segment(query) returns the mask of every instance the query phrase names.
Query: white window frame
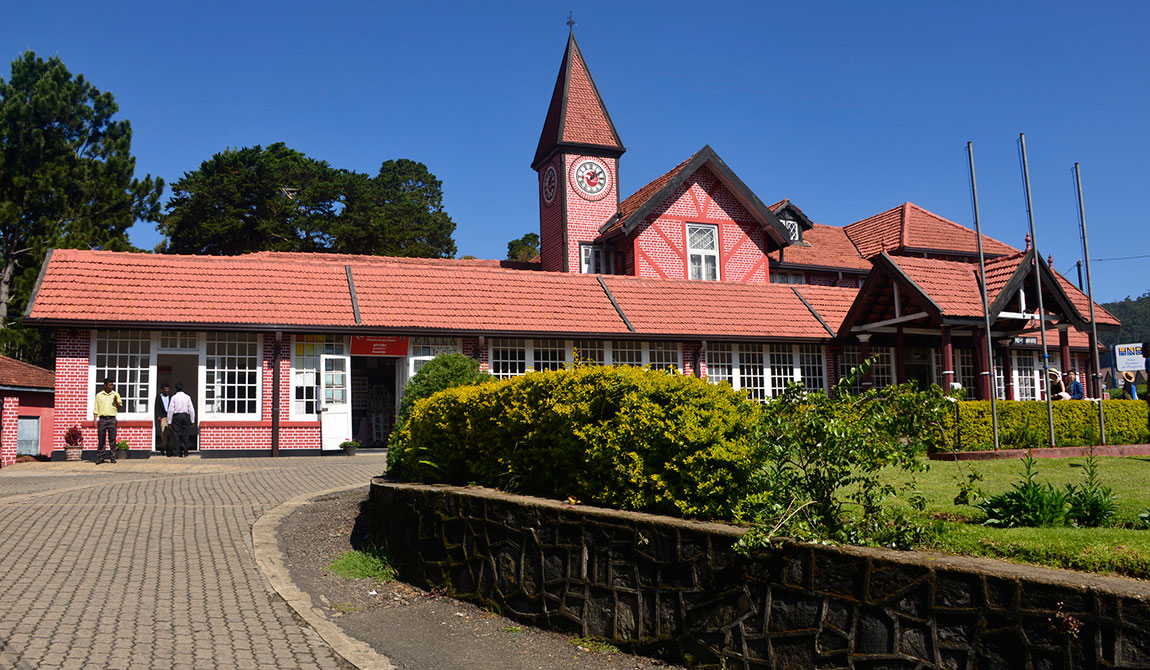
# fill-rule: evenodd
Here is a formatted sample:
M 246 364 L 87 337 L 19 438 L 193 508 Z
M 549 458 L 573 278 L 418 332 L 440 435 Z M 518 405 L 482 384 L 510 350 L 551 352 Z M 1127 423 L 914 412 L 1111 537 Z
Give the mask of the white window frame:
M 707 368 L 707 379 L 715 383 L 728 382 L 735 390 L 746 390 L 753 399 L 762 401 L 769 397 L 768 388 L 769 368 L 767 351 L 765 345 L 758 343 L 744 343 L 708 342 L 706 354 Z M 713 372 L 719 370 L 718 375 Z
M 330 353 L 338 355 L 345 355 L 350 353 L 346 336 L 315 333 L 293 335 L 291 341 L 291 374 L 289 419 L 295 421 L 319 421 L 320 398 L 318 393 L 321 358 L 324 353 Z M 308 413 L 297 408 L 296 388 L 307 388 L 306 379 L 310 373 L 311 377 L 310 387 L 314 396 L 310 400 L 306 398 L 300 402 L 315 402 L 316 412 Z M 300 345 L 323 346 L 324 350 L 309 354 L 299 352 Z M 322 337 L 323 341 L 306 341 L 301 338 Z M 333 344 L 331 352 L 326 351 L 326 344 Z M 335 350 L 337 346 L 341 347 L 340 351 Z M 307 364 L 314 363 L 314 367 Z
M 1046 396 L 1043 395 L 1045 384 L 1041 377 L 1042 371 L 1040 353 L 1036 351 L 1026 350 L 1012 350 L 1012 374 L 1016 400 L 1044 400 Z M 1025 360 L 1026 364 L 1021 363 Z
M 588 242 L 579 244 L 581 274 L 614 274 L 614 255 L 607 252 L 603 247 Z
M 200 401 L 197 407 L 197 420 L 201 419 L 206 422 L 243 420 L 244 421 L 260 420 L 262 416 L 263 382 L 263 353 L 264 335 L 257 333 L 219 331 L 205 333 L 200 356 L 199 375 L 199 391 Z M 209 340 L 214 337 L 225 337 L 235 335 L 255 335 L 255 367 L 254 398 L 255 408 L 254 412 L 215 412 L 207 399 L 208 391 L 207 377 L 208 369 L 208 355 Z
M 596 355 L 594 363 L 607 366 L 623 364 L 639 367 L 650 367 L 656 370 L 674 370 L 681 374 L 683 370 L 683 358 L 682 343 L 674 341 L 596 340 L 562 340 L 550 338 L 491 338 L 488 343 L 488 371 L 501 380 L 540 370 L 544 362 L 549 366 L 541 369 L 555 369 L 553 360 L 544 361 L 536 352 L 537 343 L 549 343 L 548 352 L 561 350 L 553 343 L 561 343 L 563 355 L 560 368 L 570 366 L 574 360 L 574 349 L 579 348 L 580 352 L 593 351 Z M 508 372 L 502 368 L 508 363 L 517 363 L 519 359 L 513 361 L 505 356 L 496 357 L 497 350 L 522 349 L 523 372 Z M 620 364 L 615 359 L 620 346 L 638 344 L 639 360 Z M 664 344 L 669 345 L 666 350 L 659 347 Z M 656 344 L 653 352 L 651 344 Z
M 140 395 L 132 398 L 144 408 L 133 412 L 122 410 L 118 412 L 118 417 L 122 419 L 140 420 L 152 418 L 152 403 L 155 390 L 156 369 L 155 358 L 156 354 L 155 337 L 153 331 L 125 329 L 103 329 L 90 331 L 89 336 L 88 394 L 86 415 L 90 420 L 94 415 L 95 393 L 102 387 L 103 377 L 108 375 L 97 375 L 98 342 L 101 334 L 115 333 L 120 334 L 138 334 L 134 339 L 148 344 L 149 352 L 146 360 L 140 365 L 123 369 L 137 371 L 146 381 L 138 380 L 133 384 L 130 380 L 131 372 L 126 373 L 130 381 L 121 382 L 118 373 L 112 376 L 116 378 L 115 389 L 120 394 L 122 399 L 126 399 L 125 386 L 141 387 Z M 116 341 L 128 341 L 125 337 Z M 125 401 L 125 409 L 129 404 Z M 117 365 L 116 370 L 121 370 Z
M 155 349 L 157 353 L 176 353 L 181 354 L 200 353 L 200 333 L 196 331 L 157 331 Z
M 881 388 L 892 385 L 894 381 L 894 354 L 893 347 L 872 345 L 869 352 L 871 357 L 878 357 L 875 363 L 870 369 L 872 388 Z M 861 345 L 846 345 L 843 349 L 840 361 L 841 374 L 845 376 L 853 368 L 862 364 Z M 851 392 L 857 394 L 863 390 L 861 376 L 851 388 Z
M 776 397 L 784 391 L 787 383 L 794 382 L 802 383 L 806 391 L 825 391 L 826 383 L 825 352 L 820 344 L 769 344 L 766 349 L 768 364 L 768 384 L 767 391 L 771 397 Z M 803 357 L 817 355 L 819 363 L 819 373 L 816 380 L 818 385 L 813 385 L 804 377 L 803 370 L 804 364 Z
M 711 224 L 687 223 L 685 227 L 685 245 L 687 249 L 687 279 L 694 281 L 722 281 L 722 274 L 719 251 L 720 249 L 719 230 L 717 225 Z M 712 234 L 714 242 L 714 249 L 697 248 L 691 245 L 692 229 L 708 229 Z M 715 276 L 712 280 L 706 277 L 706 259 L 713 257 L 715 269 Z M 692 276 L 693 258 L 699 256 L 699 263 L 700 277 Z
M 422 366 L 440 354 L 453 353 L 462 353 L 462 347 L 458 337 L 416 336 L 409 339 L 408 364 L 408 379 L 414 376 Z

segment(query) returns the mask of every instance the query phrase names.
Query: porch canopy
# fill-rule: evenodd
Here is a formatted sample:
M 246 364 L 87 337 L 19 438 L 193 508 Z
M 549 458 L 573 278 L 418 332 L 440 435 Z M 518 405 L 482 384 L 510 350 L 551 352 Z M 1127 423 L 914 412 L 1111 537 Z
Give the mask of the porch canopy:
M 1018 342 L 1036 335 L 1039 301 L 1033 273 L 1041 272 L 1043 318 L 1051 338 L 1057 330 L 1061 371 L 1071 369 L 1070 330 L 1089 332 L 1089 299 L 1062 276 L 1053 271 L 1033 249 L 986 261 L 986 284 L 991 330 L 986 332 L 981 293 L 982 281 L 977 263 L 879 254 L 873 258 L 874 268 L 846 316 L 839 334 L 844 344 L 860 343 L 863 358 L 869 357 L 872 344 L 895 347 L 895 378 L 900 384 L 907 381 L 907 350 L 911 348 L 940 348 L 943 388 L 950 388 L 955 379 L 954 340 L 965 340 L 973 352 L 976 380 L 975 397 L 989 400 L 991 393 L 991 366 L 987 356 L 987 335 L 1005 355 Z M 1096 305 L 1096 318 L 1099 329 L 1117 330 L 1121 325 L 1115 317 Z M 1004 356 L 1003 363 L 1009 366 L 1009 355 Z

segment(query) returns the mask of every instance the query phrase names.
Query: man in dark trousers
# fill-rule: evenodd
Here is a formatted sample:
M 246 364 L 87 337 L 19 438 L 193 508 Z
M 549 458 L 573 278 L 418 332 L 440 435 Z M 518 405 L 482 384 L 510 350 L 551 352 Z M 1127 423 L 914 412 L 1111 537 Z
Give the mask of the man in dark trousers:
M 154 403 L 154 411 L 155 427 L 158 445 L 165 456 L 171 456 L 171 433 L 168 422 L 168 407 L 171 397 L 169 384 L 163 383 Z
M 168 414 L 169 424 L 173 430 L 175 441 L 175 449 L 179 457 L 187 457 L 193 428 L 195 421 L 195 409 L 189 396 L 184 392 L 182 383 L 176 382 L 175 387 L 176 392 L 169 401 Z
M 96 393 L 93 412 L 96 417 L 98 436 L 98 448 L 95 461 L 97 465 L 105 461 L 116 462 L 115 454 L 117 429 L 117 414 L 122 405 L 121 395 L 114 390 L 114 382 L 112 378 L 105 378 L 102 389 Z

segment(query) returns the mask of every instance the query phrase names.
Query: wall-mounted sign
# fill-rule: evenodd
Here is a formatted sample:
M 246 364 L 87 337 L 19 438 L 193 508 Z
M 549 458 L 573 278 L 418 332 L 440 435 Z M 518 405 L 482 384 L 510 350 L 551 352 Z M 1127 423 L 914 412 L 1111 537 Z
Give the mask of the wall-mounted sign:
M 1128 344 L 1119 344 L 1115 345 L 1115 365 L 1118 372 L 1127 371 L 1137 372 L 1145 369 L 1145 353 L 1143 349 L 1142 343 L 1130 343 Z
M 1019 345 L 1031 345 L 1038 344 L 1038 338 L 1034 337 L 1015 336 L 1013 342 L 1014 344 Z
M 408 356 L 409 338 L 405 336 L 363 336 L 357 335 L 351 337 L 350 355 L 371 356 Z

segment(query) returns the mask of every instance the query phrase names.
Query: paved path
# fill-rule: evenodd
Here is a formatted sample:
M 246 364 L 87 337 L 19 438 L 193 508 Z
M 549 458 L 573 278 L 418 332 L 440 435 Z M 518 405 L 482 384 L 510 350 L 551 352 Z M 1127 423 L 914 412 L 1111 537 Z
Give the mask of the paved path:
M 0 470 L 0 668 L 238 668 L 242 669 L 345 668 L 349 667 L 270 587 L 253 558 L 251 529 L 266 510 L 306 493 L 366 483 L 384 468 L 384 455 L 362 453 L 351 459 L 341 456 L 250 459 L 154 459 L 106 464 L 39 463 L 21 464 Z

